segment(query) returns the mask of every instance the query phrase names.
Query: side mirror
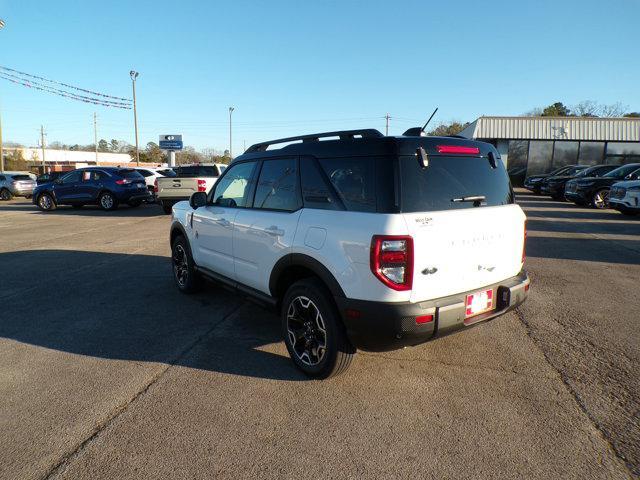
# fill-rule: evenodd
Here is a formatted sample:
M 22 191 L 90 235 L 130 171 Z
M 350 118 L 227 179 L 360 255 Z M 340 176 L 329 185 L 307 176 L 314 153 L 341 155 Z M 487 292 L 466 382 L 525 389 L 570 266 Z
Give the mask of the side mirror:
M 204 192 L 194 192 L 191 196 L 189 201 L 191 208 L 195 210 L 196 209 L 207 205 L 207 194 Z

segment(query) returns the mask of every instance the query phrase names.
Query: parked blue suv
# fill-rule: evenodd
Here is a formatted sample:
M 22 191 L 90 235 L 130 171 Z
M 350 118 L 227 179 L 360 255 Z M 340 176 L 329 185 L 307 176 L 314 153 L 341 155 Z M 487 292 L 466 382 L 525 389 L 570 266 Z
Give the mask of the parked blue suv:
M 117 208 L 119 203 L 126 203 L 132 207 L 137 207 L 144 201 L 151 198 L 143 176 L 135 170 L 123 168 L 105 167 L 91 167 L 74 170 L 50 183 L 38 185 L 33 192 L 33 201 L 41 210 L 46 211 L 54 210 L 58 205 L 71 205 L 76 208 L 89 204 L 97 205 L 106 210 L 113 210 Z

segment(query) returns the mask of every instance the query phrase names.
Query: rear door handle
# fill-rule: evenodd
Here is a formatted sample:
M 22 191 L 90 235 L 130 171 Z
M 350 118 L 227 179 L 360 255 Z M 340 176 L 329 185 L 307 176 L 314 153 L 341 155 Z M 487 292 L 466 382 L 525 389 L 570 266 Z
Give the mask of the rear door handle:
M 280 229 L 276 226 L 271 226 L 269 227 L 264 229 L 265 232 L 270 235 L 275 236 L 283 236 L 285 232 L 283 231 L 285 230 Z

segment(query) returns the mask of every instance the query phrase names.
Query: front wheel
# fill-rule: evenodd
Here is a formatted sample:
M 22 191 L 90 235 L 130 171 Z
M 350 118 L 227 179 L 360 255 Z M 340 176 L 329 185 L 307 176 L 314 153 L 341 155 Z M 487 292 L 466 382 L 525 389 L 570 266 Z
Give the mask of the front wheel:
M 193 260 L 188 242 L 184 236 L 179 236 L 172 242 L 172 264 L 174 276 L 174 280 L 179 290 L 183 293 L 189 294 L 197 292 L 201 289 L 201 279 L 195 268 L 195 264 Z
M 115 210 L 117 207 L 117 201 L 114 195 L 110 192 L 104 192 L 99 196 L 98 203 L 101 208 L 106 211 Z
M 11 200 L 13 197 L 12 193 L 7 189 L 6 188 L 1 190 L 0 191 L 0 200 L 7 201 Z
M 599 209 L 604 209 L 609 207 L 609 189 L 602 189 L 595 192 L 592 198 L 592 202 L 591 203 L 594 208 Z
M 48 211 L 55 210 L 56 206 L 55 202 L 52 197 L 49 193 L 42 193 L 38 198 L 37 204 L 40 210 L 44 211 Z
M 337 375 L 345 371 L 350 364 L 355 353 L 355 349 L 348 340 L 344 327 L 329 293 L 321 282 L 315 279 L 307 279 L 295 283 L 289 288 L 284 298 L 281 314 L 283 335 L 288 352 L 295 365 L 308 376 L 322 379 Z

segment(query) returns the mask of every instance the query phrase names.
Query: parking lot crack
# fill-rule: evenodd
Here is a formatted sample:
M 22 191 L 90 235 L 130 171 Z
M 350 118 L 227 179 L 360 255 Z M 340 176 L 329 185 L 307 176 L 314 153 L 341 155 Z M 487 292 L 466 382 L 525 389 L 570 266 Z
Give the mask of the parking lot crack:
M 117 419 L 121 415 L 132 405 L 145 395 L 165 374 L 171 367 L 179 363 L 185 358 L 221 324 L 234 314 L 242 307 L 243 303 L 236 305 L 226 314 L 216 322 L 209 328 L 186 346 L 171 360 L 163 364 L 163 367 L 158 371 L 135 393 L 124 402 L 111 411 L 106 417 L 96 424 L 91 432 L 82 442 L 78 444 L 74 450 L 66 454 L 48 471 L 41 478 L 44 480 L 52 479 L 63 473 L 69 465 Z

